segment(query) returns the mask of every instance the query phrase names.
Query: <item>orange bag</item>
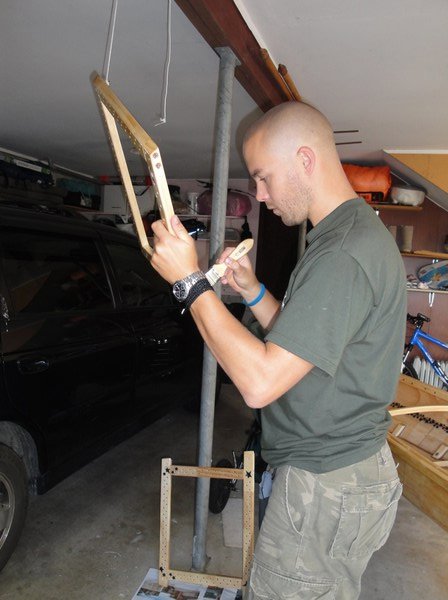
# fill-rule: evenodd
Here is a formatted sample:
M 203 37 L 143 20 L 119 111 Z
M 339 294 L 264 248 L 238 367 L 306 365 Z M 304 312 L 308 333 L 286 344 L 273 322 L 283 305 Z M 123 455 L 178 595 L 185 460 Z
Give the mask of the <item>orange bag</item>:
M 391 185 L 390 166 L 375 166 L 371 167 L 365 166 L 360 166 L 352 164 L 343 164 L 342 166 L 349 181 L 355 191 L 368 202 L 378 202 L 385 201 Z

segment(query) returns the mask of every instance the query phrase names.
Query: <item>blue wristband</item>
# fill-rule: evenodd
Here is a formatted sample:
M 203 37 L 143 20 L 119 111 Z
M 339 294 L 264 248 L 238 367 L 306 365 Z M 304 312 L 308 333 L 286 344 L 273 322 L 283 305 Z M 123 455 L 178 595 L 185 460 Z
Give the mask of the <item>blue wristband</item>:
M 266 290 L 265 285 L 261 283 L 260 291 L 256 298 L 249 302 L 243 299 L 243 303 L 247 306 L 250 307 L 254 306 L 261 301 L 265 294 Z

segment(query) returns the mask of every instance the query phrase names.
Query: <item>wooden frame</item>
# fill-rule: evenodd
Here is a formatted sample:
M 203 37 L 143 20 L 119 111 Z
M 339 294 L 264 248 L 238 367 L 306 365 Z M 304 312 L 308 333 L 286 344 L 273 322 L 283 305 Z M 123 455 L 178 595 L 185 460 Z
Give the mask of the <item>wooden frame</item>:
M 243 469 L 188 466 L 173 465 L 171 458 L 162 459 L 160 513 L 159 585 L 167 586 L 170 580 L 175 580 L 202 585 L 211 585 L 226 588 L 242 588 L 247 584 L 254 546 L 254 500 L 255 460 L 253 451 L 245 451 L 244 456 L 244 462 Z M 243 480 L 243 539 L 242 562 L 242 577 L 237 577 L 177 570 L 173 569 L 170 564 L 171 499 L 172 477 L 201 477 Z
M 137 235 L 144 254 L 149 258 L 153 253 L 146 234 L 127 165 L 117 127 L 117 121 L 147 164 L 155 192 L 156 199 L 162 219 L 168 229 L 172 234 L 171 218 L 174 214 L 171 198 L 164 170 L 159 148 L 111 89 L 105 80 L 101 78 L 98 74 L 94 74 L 92 82 L 99 101 L 111 145 L 112 150 L 133 217 Z
M 388 434 L 388 440 L 398 466 L 398 473 L 403 484 L 404 496 L 448 531 L 448 468 L 448 449 L 448 392 L 439 389 L 406 376 L 401 375 L 395 401 L 389 409 L 393 422 Z M 435 413 L 434 418 L 429 415 Z

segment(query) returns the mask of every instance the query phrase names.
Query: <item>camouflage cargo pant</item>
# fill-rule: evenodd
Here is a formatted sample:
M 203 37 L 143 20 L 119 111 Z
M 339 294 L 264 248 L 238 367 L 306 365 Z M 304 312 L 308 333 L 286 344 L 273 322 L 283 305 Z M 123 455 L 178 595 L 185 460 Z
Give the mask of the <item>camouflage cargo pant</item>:
M 245 596 L 246 600 L 354 600 L 359 597 L 361 577 L 373 552 L 379 549 L 387 539 L 395 519 L 398 501 L 401 495 L 402 488 L 389 447 L 386 443 L 379 452 L 367 459 L 348 467 L 321 474 L 316 474 L 288 466 L 277 468 L 272 492 L 257 542 L 249 585 Z

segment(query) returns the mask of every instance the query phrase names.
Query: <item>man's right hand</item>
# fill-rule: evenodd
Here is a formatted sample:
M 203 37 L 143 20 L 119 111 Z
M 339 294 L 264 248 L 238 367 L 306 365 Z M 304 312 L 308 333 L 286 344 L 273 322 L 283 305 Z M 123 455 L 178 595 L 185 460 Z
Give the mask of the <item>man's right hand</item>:
M 222 253 L 217 262 L 226 264 L 227 269 L 224 275 L 221 279 L 222 283 L 230 285 L 236 291 L 246 300 L 256 297 L 259 292 L 260 284 L 255 275 L 250 259 L 246 255 L 237 261 L 228 258 L 231 253 L 234 249 L 233 247 L 228 247 Z
M 258 297 L 262 288 L 256 276 L 250 260 L 247 255 L 236 261 L 228 258 L 234 248 L 226 248 L 218 260 L 218 262 L 224 262 L 228 267 L 221 281 L 225 284 L 229 284 L 235 291 L 239 293 L 246 302 L 250 303 Z M 250 306 L 250 310 L 265 330 L 269 330 L 278 315 L 280 308 L 280 302 L 273 297 L 267 289 L 260 301 L 257 301 L 255 305 Z

